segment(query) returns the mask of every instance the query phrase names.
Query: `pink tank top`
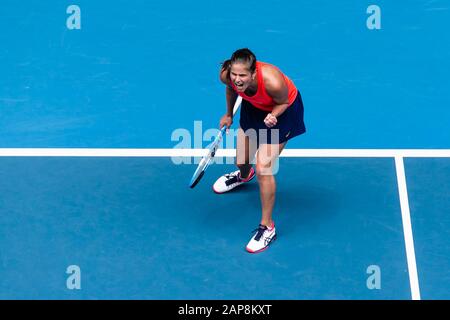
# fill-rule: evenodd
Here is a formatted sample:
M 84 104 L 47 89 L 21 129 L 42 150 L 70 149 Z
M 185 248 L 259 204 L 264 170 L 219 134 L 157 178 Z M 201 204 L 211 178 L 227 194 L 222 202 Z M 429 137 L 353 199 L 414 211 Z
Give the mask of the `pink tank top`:
M 266 111 L 272 111 L 274 106 L 278 104 L 271 98 L 267 93 L 264 85 L 263 76 L 261 71 L 263 66 L 268 65 L 277 68 L 270 64 L 258 61 L 256 62 L 257 92 L 252 96 L 248 96 L 243 92 L 238 92 L 235 85 L 231 82 L 232 88 L 244 99 L 250 102 L 254 106 L 259 109 Z M 286 84 L 288 87 L 288 100 L 290 105 L 294 102 L 297 96 L 298 91 L 292 80 L 282 73 Z

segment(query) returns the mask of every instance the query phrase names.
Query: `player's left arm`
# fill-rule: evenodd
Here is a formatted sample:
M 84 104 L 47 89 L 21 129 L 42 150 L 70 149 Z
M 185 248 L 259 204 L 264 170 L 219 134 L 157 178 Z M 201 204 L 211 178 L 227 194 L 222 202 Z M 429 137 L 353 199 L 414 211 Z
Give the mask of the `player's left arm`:
M 273 127 L 277 122 L 277 117 L 284 113 L 289 106 L 288 87 L 281 73 L 278 69 L 271 67 L 266 67 L 263 74 L 264 78 L 265 89 L 269 96 L 271 96 L 274 101 L 276 105 L 274 106 L 272 111 L 269 113 L 264 121 L 268 127 Z

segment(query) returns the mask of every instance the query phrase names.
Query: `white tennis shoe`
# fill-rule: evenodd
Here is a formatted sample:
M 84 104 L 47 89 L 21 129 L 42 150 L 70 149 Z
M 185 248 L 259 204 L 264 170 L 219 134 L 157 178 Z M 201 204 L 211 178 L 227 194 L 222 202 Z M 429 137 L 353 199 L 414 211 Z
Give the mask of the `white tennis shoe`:
M 214 192 L 220 194 L 227 192 L 231 190 L 244 183 L 251 181 L 255 176 L 255 171 L 252 166 L 249 175 L 246 179 L 242 179 L 240 174 L 240 170 L 238 170 L 222 176 L 214 183 L 213 188 Z
M 247 245 L 246 250 L 251 253 L 257 253 L 263 251 L 268 248 L 271 242 L 273 242 L 276 238 L 276 234 L 275 225 L 271 228 L 261 224 L 252 232 L 256 232 Z

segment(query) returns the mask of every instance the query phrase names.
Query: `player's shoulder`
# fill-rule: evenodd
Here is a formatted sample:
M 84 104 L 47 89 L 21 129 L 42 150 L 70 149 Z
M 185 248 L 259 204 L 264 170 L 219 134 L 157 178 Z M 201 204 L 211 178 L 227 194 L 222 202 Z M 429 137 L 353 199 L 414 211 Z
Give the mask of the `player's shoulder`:
M 266 88 L 267 88 L 275 90 L 279 89 L 285 85 L 283 74 L 279 69 L 279 68 L 271 64 L 265 63 L 261 65 L 261 70 L 264 83 Z

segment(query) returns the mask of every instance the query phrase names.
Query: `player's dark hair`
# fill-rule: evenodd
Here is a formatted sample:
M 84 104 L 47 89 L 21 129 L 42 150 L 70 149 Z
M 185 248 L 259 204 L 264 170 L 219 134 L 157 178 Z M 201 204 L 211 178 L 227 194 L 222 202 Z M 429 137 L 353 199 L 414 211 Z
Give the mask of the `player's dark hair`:
M 236 50 L 232 55 L 230 59 L 226 60 L 222 63 L 222 70 L 229 69 L 233 63 L 239 62 L 240 63 L 247 64 L 249 67 L 249 72 L 254 73 L 256 69 L 256 57 L 252 51 L 251 52 L 248 48 L 244 48 L 242 49 Z

